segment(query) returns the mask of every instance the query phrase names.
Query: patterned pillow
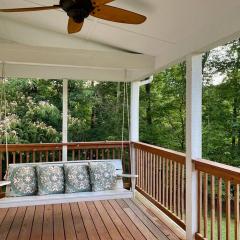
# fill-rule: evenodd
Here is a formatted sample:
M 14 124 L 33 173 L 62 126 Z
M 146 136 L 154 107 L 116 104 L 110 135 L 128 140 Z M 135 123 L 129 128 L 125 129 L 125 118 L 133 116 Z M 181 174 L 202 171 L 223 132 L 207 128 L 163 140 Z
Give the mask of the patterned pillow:
M 64 191 L 64 177 L 63 166 L 55 165 L 49 165 L 45 164 L 47 165 L 41 165 L 37 166 L 38 182 L 38 195 L 45 195 L 52 194 L 63 193 Z
M 92 187 L 92 191 L 97 192 L 95 191 L 99 191 L 110 190 L 114 188 L 117 182 L 117 176 L 114 164 L 113 164 L 110 162 L 104 162 L 92 163 L 91 161 L 90 166 L 90 175 Z
M 10 165 L 9 168 L 9 181 L 11 181 L 10 193 L 7 195 L 10 196 L 14 197 L 21 196 L 28 196 L 35 195 L 37 192 L 37 183 L 36 168 L 33 166 L 22 166 Z
M 90 178 L 89 173 L 89 169 L 88 165 L 78 164 L 64 164 L 65 182 L 65 191 L 66 193 L 83 192 L 91 191 Z

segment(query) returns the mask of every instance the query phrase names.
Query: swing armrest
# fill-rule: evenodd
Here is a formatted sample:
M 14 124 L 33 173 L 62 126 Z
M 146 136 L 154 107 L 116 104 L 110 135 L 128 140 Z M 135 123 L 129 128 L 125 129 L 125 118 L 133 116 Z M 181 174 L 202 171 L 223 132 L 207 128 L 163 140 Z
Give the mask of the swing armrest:
M 138 176 L 139 175 L 131 174 L 118 174 L 117 177 L 131 178 L 137 178 Z
M 11 184 L 11 182 L 9 181 L 0 181 L 0 187 L 7 186 Z

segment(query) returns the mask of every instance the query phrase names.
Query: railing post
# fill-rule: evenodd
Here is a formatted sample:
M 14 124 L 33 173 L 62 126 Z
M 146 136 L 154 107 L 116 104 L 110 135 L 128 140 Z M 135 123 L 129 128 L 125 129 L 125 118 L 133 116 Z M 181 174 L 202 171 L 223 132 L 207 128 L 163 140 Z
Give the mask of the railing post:
M 140 87 L 139 82 L 132 82 L 131 85 L 131 95 L 130 118 L 130 141 L 139 141 L 139 91 Z M 135 150 L 134 150 L 133 146 L 130 146 L 130 150 L 131 168 L 131 174 L 135 174 L 136 168 Z M 136 181 L 135 183 L 135 178 L 132 178 L 132 182 L 131 182 L 133 194 L 135 191 L 135 187 Z
M 63 81 L 63 86 L 62 103 L 63 107 L 62 112 L 62 143 L 64 144 L 68 142 L 68 81 L 69 80 L 65 79 Z M 67 150 L 67 145 L 63 145 L 62 150 L 62 161 L 67 161 L 67 154 L 68 148 Z
M 197 192 L 197 173 L 193 164 L 192 159 L 201 158 L 202 156 L 202 55 L 192 55 L 187 57 L 186 64 L 186 239 L 191 240 L 195 238 L 195 234 L 197 231 L 197 203 L 198 199 Z

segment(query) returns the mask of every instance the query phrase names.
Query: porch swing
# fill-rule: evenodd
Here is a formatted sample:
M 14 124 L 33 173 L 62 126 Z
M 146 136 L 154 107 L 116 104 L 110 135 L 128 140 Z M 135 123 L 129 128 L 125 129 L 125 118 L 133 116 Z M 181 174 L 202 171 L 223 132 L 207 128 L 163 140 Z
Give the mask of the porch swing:
M 123 154 L 124 118 L 125 118 L 124 114 L 125 102 L 127 99 L 127 106 L 128 104 L 128 99 L 126 96 L 126 83 L 124 83 L 124 91 L 123 95 L 124 99 L 123 104 L 122 141 L 121 159 L 117 159 L 93 160 L 81 160 L 65 162 L 48 162 L 44 163 L 40 162 L 34 163 L 23 163 L 9 164 L 8 141 L 8 126 L 5 127 L 6 165 L 6 175 L 5 177 L 6 181 L 0 181 L 0 187 L 6 186 L 6 196 L 0 199 L 0 208 L 20 207 L 25 206 L 68 203 L 74 202 L 85 201 L 89 201 L 104 200 L 113 199 L 130 198 L 134 197 L 134 186 L 137 175 L 125 174 L 123 172 L 122 158 Z M 75 164 L 83 166 L 90 168 L 91 164 L 108 164 L 109 162 L 114 170 L 115 182 L 113 188 L 105 190 L 95 191 L 88 191 L 68 193 L 65 192 L 61 193 L 38 195 L 38 192 L 34 195 L 14 196 L 8 196 L 11 190 L 13 183 L 9 178 L 9 169 L 16 167 L 29 167 L 40 168 L 44 166 L 52 166 L 59 167 L 65 169 L 65 165 L 75 167 L 74 163 Z M 1 82 L 2 86 L 3 93 L 2 99 L 4 103 L 4 117 L 6 118 L 7 115 L 6 110 L 6 99 L 5 84 L 6 80 L 3 66 Z M 132 187 L 130 190 L 124 189 L 123 184 L 123 178 L 130 178 L 132 182 Z M 128 126 L 129 124 L 129 108 L 128 111 Z M 39 174 L 39 172 L 35 170 L 35 174 Z M 131 158 L 131 147 L 130 149 L 130 160 Z M 91 178 L 89 176 L 89 178 L 92 186 Z M 65 185 L 65 178 L 64 183 Z

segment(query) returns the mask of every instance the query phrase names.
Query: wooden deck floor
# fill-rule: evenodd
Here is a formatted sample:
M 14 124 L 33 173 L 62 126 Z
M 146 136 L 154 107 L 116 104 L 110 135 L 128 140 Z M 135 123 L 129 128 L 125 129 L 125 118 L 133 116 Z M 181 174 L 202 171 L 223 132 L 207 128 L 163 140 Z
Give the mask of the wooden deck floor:
M 74 203 L 58 205 L 48 205 L 32 207 L 11 208 L 7 209 L 0 209 L 0 240 L 10 239 L 13 240 L 21 239 L 26 240 L 50 239 L 63 240 L 61 239 L 97 240 L 124 239 L 131 240 L 135 239 L 140 240 L 145 239 L 178 240 L 179 238 L 158 218 L 147 208 L 139 202 L 128 199 L 116 200 Z

